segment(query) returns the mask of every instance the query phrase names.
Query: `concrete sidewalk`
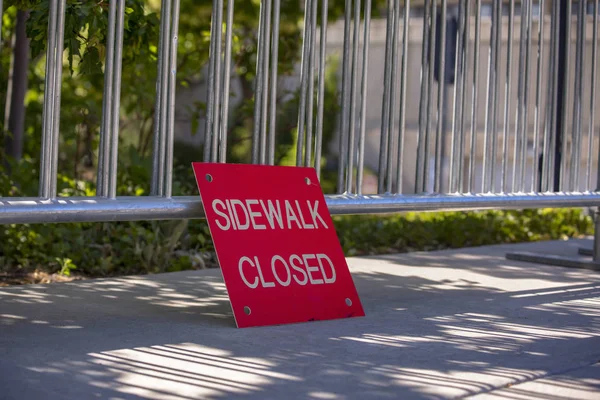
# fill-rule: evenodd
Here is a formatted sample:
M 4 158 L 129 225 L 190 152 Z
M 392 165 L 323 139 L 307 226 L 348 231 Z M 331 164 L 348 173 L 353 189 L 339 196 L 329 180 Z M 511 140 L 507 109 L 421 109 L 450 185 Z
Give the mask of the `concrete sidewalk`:
M 236 329 L 219 270 L 174 273 L 161 275 L 0 289 L 0 399 L 194 399 L 227 398 L 285 399 L 393 399 L 470 397 L 496 399 L 600 399 L 600 273 L 508 261 L 503 257 L 507 249 L 575 254 L 582 241 L 571 241 L 348 259 L 367 317 L 264 328 Z

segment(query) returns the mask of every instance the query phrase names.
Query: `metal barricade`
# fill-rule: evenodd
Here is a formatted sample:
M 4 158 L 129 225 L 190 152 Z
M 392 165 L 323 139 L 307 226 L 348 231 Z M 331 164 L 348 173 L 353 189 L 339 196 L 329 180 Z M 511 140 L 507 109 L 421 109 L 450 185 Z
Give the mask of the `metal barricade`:
M 381 107 L 377 169 L 377 193 L 364 193 L 366 126 L 371 80 L 371 0 L 345 0 L 339 130 L 337 182 L 338 194 L 326 196 L 332 214 L 557 207 L 599 207 L 598 160 L 599 146 L 596 110 L 598 27 L 598 0 L 581 1 L 388 0 L 385 21 L 385 57 L 377 62 L 384 69 L 378 101 Z M 198 197 L 172 197 L 172 185 L 179 0 L 162 0 L 161 15 L 151 196 L 122 198 L 116 195 L 120 97 L 125 1 L 110 1 L 96 197 L 57 197 L 57 175 L 65 0 L 50 0 L 39 194 L 37 198 L 1 198 L 0 223 L 31 223 L 202 218 L 202 206 Z M 305 0 L 296 165 L 313 167 L 320 173 L 323 144 L 324 94 L 328 25 L 328 0 Z M 235 1 L 213 0 L 204 161 L 226 162 L 227 129 L 232 53 L 232 29 Z M 280 0 L 262 0 L 260 11 L 252 150 L 252 163 L 273 164 L 276 144 L 276 105 Z

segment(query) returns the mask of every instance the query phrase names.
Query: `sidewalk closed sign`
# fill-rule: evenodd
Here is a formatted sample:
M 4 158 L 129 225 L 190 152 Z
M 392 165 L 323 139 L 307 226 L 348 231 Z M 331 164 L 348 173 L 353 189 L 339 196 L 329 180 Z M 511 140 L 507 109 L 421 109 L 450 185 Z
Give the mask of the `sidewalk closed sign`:
M 253 165 L 202 163 L 192 163 L 219 262 L 238 328 L 364 316 L 364 312 L 333 225 L 316 173 L 313 168 L 280 167 Z

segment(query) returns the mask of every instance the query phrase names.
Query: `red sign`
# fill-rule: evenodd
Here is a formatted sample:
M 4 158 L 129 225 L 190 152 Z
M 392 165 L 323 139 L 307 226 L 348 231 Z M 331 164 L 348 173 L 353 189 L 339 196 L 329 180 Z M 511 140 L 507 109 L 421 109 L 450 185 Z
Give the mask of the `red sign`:
M 192 163 L 219 262 L 238 328 L 364 316 L 364 312 L 350 273 L 314 169 L 309 168 L 230 164 Z

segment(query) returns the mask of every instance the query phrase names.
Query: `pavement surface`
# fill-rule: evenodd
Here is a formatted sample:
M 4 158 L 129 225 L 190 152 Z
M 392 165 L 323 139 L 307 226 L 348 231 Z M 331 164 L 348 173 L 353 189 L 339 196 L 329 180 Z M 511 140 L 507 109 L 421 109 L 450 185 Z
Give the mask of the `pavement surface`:
M 504 256 L 507 251 L 520 250 L 573 255 L 585 241 L 571 241 L 348 259 L 367 317 L 271 327 L 236 329 L 220 271 L 212 270 L 7 288 L 0 288 L 0 399 L 209 399 L 213 398 L 268 399 L 401 399 L 462 398 L 520 400 L 600 399 L 600 272 L 507 261 Z

